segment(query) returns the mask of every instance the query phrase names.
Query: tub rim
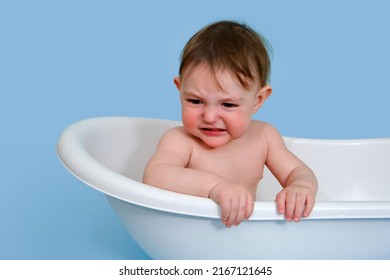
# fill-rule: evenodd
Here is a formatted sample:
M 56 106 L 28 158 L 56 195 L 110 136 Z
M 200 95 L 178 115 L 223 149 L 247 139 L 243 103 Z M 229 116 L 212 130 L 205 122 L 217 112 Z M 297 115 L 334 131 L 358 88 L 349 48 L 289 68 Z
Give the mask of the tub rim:
M 218 204 L 208 198 L 199 197 L 170 191 L 148 185 L 115 172 L 96 160 L 87 150 L 83 140 L 86 134 L 101 126 L 121 122 L 125 123 L 132 122 L 159 122 L 175 124 L 181 124 L 177 121 L 150 118 L 132 117 L 111 117 L 96 117 L 78 121 L 68 126 L 60 135 L 57 146 L 57 154 L 61 162 L 68 171 L 85 184 L 107 195 L 139 206 L 170 213 L 216 219 L 220 219 L 220 210 Z M 377 219 L 390 218 L 390 201 L 317 201 L 311 215 L 303 220 L 324 219 L 364 219 L 373 218 Z M 274 202 L 256 201 L 250 221 L 261 220 L 284 220 L 283 215 L 278 214 Z M 389 142 L 390 138 L 341 139 L 323 139 L 288 137 L 283 138 L 297 142 L 312 142 L 332 144 L 344 143 L 348 144 Z

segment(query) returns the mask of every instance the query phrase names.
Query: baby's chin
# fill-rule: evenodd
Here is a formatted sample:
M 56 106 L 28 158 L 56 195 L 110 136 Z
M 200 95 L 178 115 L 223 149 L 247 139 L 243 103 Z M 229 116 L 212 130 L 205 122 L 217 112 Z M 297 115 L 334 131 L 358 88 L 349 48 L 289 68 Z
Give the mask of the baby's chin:
M 226 136 L 224 137 L 213 137 L 195 136 L 203 145 L 211 149 L 216 149 L 224 146 L 231 142 L 233 140 Z

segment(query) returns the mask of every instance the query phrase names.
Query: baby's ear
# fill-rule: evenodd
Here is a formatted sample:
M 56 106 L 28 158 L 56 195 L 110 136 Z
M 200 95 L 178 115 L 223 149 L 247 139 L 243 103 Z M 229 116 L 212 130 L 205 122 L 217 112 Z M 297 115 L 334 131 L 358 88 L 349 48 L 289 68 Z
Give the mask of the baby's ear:
M 175 85 L 176 85 L 177 89 L 180 91 L 181 84 L 180 81 L 180 77 L 179 76 L 175 76 L 173 80 Z
M 263 104 L 267 98 L 271 95 L 272 91 L 272 87 L 268 85 L 266 85 L 260 89 L 256 95 L 255 104 L 254 108 L 253 113 L 256 113 L 258 110 Z

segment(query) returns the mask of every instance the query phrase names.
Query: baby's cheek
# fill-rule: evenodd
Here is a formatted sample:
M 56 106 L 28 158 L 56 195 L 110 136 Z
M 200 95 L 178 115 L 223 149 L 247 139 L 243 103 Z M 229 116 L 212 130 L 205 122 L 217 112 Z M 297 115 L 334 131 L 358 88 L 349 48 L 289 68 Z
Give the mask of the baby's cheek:
M 245 134 L 246 133 L 248 129 L 250 124 L 250 120 L 247 119 L 242 117 L 237 117 L 228 122 L 231 124 L 230 127 L 230 131 L 233 137 L 234 138 L 238 138 Z
M 184 111 L 182 114 L 182 120 L 183 124 L 187 130 L 191 130 L 195 128 L 197 126 L 197 122 L 195 114 L 192 114 L 194 113 Z

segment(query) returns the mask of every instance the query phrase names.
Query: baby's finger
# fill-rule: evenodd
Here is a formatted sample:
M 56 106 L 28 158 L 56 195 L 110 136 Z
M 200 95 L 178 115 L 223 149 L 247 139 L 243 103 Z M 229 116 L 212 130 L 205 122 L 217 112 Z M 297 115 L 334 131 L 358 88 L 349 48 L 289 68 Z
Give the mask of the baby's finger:
M 283 191 L 282 191 L 278 193 L 275 200 L 276 202 L 277 210 L 279 214 L 284 214 L 285 212 L 286 197 L 286 193 Z
M 292 221 L 294 216 L 295 207 L 296 203 L 296 194 L 294 193 L 288 193 L 286 197 L 286 201 L 285 218 L 287 221 Z
M 237 213 L 234 223 L 235 226 L 237 226 L 245 219 L 244 217 L 246 212 L 246 208 L 247 200 L 246 196 L 241 196 L 239 200 L 238 210 Z
M 306 205 L 303 213 L 303 217 L 308 217 L 310 215 L 315 203 L 315 199 L 314 196 L 308 195 L 306 199 Z
M 254 203 L 253 199 L 251 195 L 248 195 L 247 200 L 246 209 L 244 217 L 245 219 L 249 219 L 249 218 L 252 214 L 254 210 Z
M 298 196 L 300 195 L 296 196 L 295 207 L 294 212 L 293 219 L 295 222 L 299 222 L 301 218 L 302 216 L 303 218 L 303 214 L 305 207 L 306 197 L 304 196 Z
M 233 199 L 231 199 L 230 202 L 230 212 L 228 217 L 226 223 L 225 222 L 226 227 L 230 227 L 235 223 L 239 207 L 239 202 L 237 200 Z
M 231 207 L 230 200 L 223 200 L 220 202 L 221 212 L 221 219 L 222 223 L 226 225 L 228 221 L 230 215 L 231 209 Z

